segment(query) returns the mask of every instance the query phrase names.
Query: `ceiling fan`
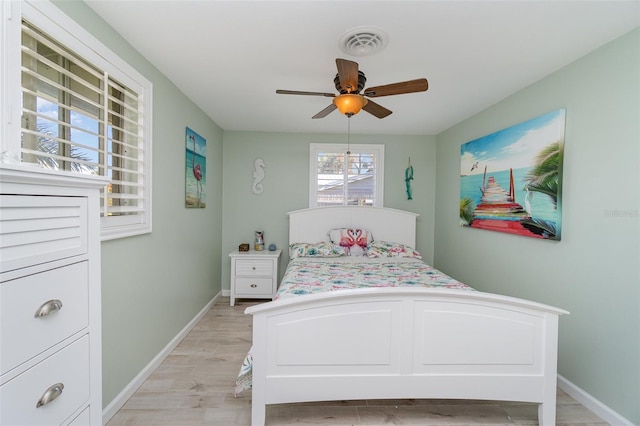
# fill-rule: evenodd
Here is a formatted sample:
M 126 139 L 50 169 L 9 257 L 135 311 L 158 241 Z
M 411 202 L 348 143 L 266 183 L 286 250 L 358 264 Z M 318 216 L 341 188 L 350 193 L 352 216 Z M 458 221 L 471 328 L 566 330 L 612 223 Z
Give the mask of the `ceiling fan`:
M 338 58 L 336 62 L 338 72 L 334 80 L 335 87 L 339 91 L 338 95 L 331 93 L 287 90 L 275 90 L 279 94 L 321 96 L 334 98 L 331 104 L 311 118 L 323 118 L 336 109 L 348 117 L 355 115 L 362 109 L 380 119 L 389 115 L 393 112 L 367 98 L 370 98 L 419 92 L 428 90 L 428 81 L 424 78 L 363 89 L 367 79 L 364 73 L 359 70 L 356 62 Z

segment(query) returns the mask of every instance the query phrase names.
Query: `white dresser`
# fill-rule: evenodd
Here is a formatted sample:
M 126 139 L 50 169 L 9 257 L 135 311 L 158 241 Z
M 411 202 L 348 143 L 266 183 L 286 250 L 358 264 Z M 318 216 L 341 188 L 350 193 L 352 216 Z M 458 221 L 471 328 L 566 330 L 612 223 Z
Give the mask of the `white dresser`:
M 0 165 L 0 425 L 102 425 L 101 316 L 99 189 L 108 182 L 103 178 L 77 175 L 25 166 Z
M 235 251 L 229 254 L 231 261 L 230 305 L 234 306 L 236 298 L 258 298 L 273 299 L 277 291 L 278 277 L 278 261 L 281 254 L 281 250 L 269 251 L 252 251 L 244 252 Z

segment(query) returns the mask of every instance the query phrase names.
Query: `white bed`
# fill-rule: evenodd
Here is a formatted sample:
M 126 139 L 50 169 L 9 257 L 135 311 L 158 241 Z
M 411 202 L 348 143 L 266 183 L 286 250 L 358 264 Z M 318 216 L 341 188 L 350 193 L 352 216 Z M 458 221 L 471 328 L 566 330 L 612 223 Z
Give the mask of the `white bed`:
M 245 312 L 253 315 L 252 422 L 253 426 L 265 424 L 266 404 L 330 400 L 432 398 L 519 401 L 538 403 L 539 424 L 555 425 L 557 359 L 558 317 L 567 311 L 530 301 L 475 291 L 419 288 L 370 288 L 314 294 L 282 299 L 250 307 Z M 415 247 L 416 214 L 393 209 L 349 206 L 299 210 L 290 213 L 290 243 L 326 241 L 328 230 L 340 227 L 357 227 L 369 229 L 376 240 L 393 241 Z

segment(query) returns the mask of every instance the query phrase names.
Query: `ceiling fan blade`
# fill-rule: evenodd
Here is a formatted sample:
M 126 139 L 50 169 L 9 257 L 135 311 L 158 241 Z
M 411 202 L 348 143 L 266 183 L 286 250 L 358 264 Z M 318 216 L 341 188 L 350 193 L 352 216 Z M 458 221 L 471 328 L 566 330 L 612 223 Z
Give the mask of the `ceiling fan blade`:
M 324 109 L 312 117 L 313 119 L 322 118 L 326 117 L 326 116 L 337 108 L 335 105 L 335 104 L 332 103 Z
M 357 93 L 358 89 L 358 64 L 355 62 L 343 59 L 337 58 L 336 62 L 340 84 L 343 90 L 347 92 L 352 92 Z
M 384 118 L 393 113 L 384 107 L 370 100 L 369 99 L 367 103 L 362 109 L 380 119 Z
M 411 93 L 426 91 L 428 88 L 428 80 L 423 78 L 419 79 L 396 83 L 374 87 L 368 88 L 365 90 L 363 94 L 368 97 L 376 97 L 393 95 Z
M 289 90 L 282 90 L 280 89 L 275 91 L 277 94 L 281 94 L 302 95 L 319 96 L 330 97 L 335 97 L 335 94 L 331 93 L 321 92 L 297 91 Z

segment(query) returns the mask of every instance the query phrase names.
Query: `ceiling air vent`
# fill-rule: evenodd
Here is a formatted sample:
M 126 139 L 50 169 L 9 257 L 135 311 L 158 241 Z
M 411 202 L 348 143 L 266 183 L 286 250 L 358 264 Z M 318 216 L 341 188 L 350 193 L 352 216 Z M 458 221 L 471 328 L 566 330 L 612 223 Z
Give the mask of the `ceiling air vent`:
M 376 27 L 358 27 L 345 32 L 341 37 L 339 43 L 343 52 L 349 55 L 359 57 L 369 56 L 377 53 L 384 49 L 388 43 L 389 37 L 384 31 Z

